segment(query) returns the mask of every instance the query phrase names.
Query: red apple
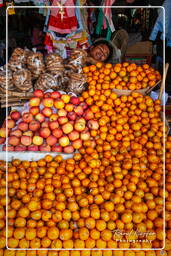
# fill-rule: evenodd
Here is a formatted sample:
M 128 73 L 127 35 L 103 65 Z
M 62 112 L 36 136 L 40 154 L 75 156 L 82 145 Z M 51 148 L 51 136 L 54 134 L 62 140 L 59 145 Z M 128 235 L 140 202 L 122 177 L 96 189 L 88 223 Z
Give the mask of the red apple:
M 2 150 L 5 151 L 14 151 L 15 148 L 13 148 L 15 147 L 10 145 L 6 146 L 8 145 L 3 145 Z
M 69 146 L 64 147 L 63 152 L 64 150 L 64 153 L 70 154 L 74 152 L 74 150 L 73 146 L 69 145 Z
M 20 112 L 15 110 L 16 111 L 12 111 L 10 114 L 10 117 L 14 120 L 16 121 L 19 120 L 19 119 L 21 116 Z
M 99 125 L 97 121 L 95 120 L 89 120 L 87 124 L 88 128 L 95 130 L 98 130 L 99 129 Z
M 53 145 L 51 149 L 52 152 L 62 152 L 62 147 L 58 145 Z
M 50 98 L 51 96 L 51 92 L 47 92 L 44 94 L 44 98 Z
M 68 122 L 68 118 L 66 117 L 58 117 L 58 122 L 61 126 L 62 125 Z
M 74 121 L 76 119 L 77 115 L 76 113 L 72 111 L 73 112 L 68 112 L 67 118 L 68 116 L 69 120 L 73 120 Z
M 62 129 L 65 134 L 68 134 L 73 131 L 73 125 L 72 124 L 68 122 L 69 123 L 65 123 L 67 124 L 62 125 Z
M 19 145 L 15 146 L 14 152 L 15 151 L 26 151 L 27 149 L 27 147 L 23 145 Z
M 12 131 L 11 131 L 10 135 L 14 135 L 18 137 L 21 137 L 22 135 L 22 131 L 20 129 L 16 129 Z
M 59 145 L 63 147 L 68 146 L 70 143 L 68 136 L 62 136 L 59 140 Z
M 80 106 L 75 106 L 74 111 L 78 116 L 82 116 L 84 112 L 82 107 Z
M 54 107 L 58 109 L 63 109 L 65 105 L 64 101 L 63 100 L 59 98 L 58 100 L 57 98 L 54 102 Z
M 53 114 L 49 117 L 49 121 L 56 121 L 58 118 L 58 114 L 55 113 Z
M 21 144 L 25 146 L 28 146 L 32 144 L 32 137 L 24 135 L 22 135 L 21 138 Z
M 80 101 L 78 97 L 73 96 L 70 98 L 70 102 L 75 105 L 77 105 L 81 102 Z
M 33 138 L 33 144 L 39 146 L 43 144 L 43 138 L 37 135 L 36 134 Z
M 41 101 L 39 97 L 32 97 L 29 101 L 29 103 L 31 107 L 38 106 L 39 106 Z
M 53 122 L 49 122 L 49 127 L 52 131 L 53 130 L 59 127 L 59 125 L 58 121 L 51 121 Z
M 2 127 L 4 128 L 0 128 L 0 137 L 5 138 L 6 138 L 6 128 Z
M 36 107 L 31 107 L 29 110 L 30 113 L 34 116 L 40 112 L 40 111 L 39 107 L 35 106 Z
M 43 145 L 39 146 L 39 151 L 50 152 L 51 152 L 51 146 L 46 144 L 41 144 Z
M 20 129 L 22 131 L 27 131 L 28 129 L 28 123 L 26 123 L 22 121 L 18 124 L 18 129 Z
M 31 113 L 27 112 L 22 115 L 22 120 L 27 123 L 30 123 L 33 119 L 33 115 Z
M 6 139 L 1 137 L 0 140 L 0 144 L 4 144 Z
M 73 111 L 74 107 L 74 105 L 70 103 L 68 103 L 65 105 L 65 109 L 68 113 L 69 112 Z
M 42 113 L 38 113 L 35 117 L 35 119 L 41 123 L 45 121 L 45 117 Z
M 4 127 L 8 127 L 8 129 L 11 129 L 15 127 L 15 121 L 12 119 L 7 119 L 6 121 L 5 119 Z
M 33 135 L 33 131 L 27 130 L 29 131 L 24 132 L 23 135 L 24 135 L 32 137 Z
M 41 98 L 44 96 L 44 92 L 42 90 L 38 89 L 36 89 L 33 94 L 34 94 L 34 96 Z
M 80 136 L 81 140 L 89 140 L 90 138 L 90 133 L 87 128 L 86 130 L 85 128 L 85 130 L 81 132 Z
M 38 151 L 39 149 L 37 145 L 30 144 L 32 145 L 28 146 L 27 150 L 30 151 Z
M 37 131 L 40 127 L 40 123 L 38 121 L 34 120 L 30 122 L 29 125 L 29 129 L 32 131 Z
M 11 146 L 16 146 L 20 144 L 20 138 L 16 136 L 12 135 L 13 136 L 8 137 L 8 144 L 13 145 Z
M 44 138 L 46 138 L 50 136 L 51 132 L 49 128 L 45 127 L 43 128 L 41 128 L 39 132 L 39 135 Z
M 84 130 L 86 126 L 86 122 L 85 119 L 81 118 L 76 121 L 74 126 L 75 130 L 79 131 L 80 132 Z
M 46 117 L 50 117 L 52 114 L 53 113 L 51 108 L 47 107 L 46 107 L 42 109 L 42 114 Z
M 78 149 L 82 147 L 82 140 L 81 139 L 77 139 L 77 140 L 72 141 L 72 145 L 74 149 Z
M 51 93 L 51 97 L 54 99 L 60 98 L 61 97 L 61 93 L 57 91 L 55 91 Z
M 45 121 L 41 123 L 41 127 L 43 128 L 44 127 L 49 127 L 49 122 L 47 121 Z
M 94 118 L 94 113 L 89 109 L 88 109 L 84 112 L 83 117 L 86 119 L 84 120 L 89 120 Z
M 68 135 L 68 136 L 71 142 L 72 141 L 79 139 L 79 132 L 74 130 L 75 131 L 73 131 L 69 134 Z
M 59 109 L 58 112 L 58 116 L 67 116 L 67 111 L 64 109 Z
M 87 109 L 88 107 L 87 103 L 83 102 L 82 102 L 78 105 L 82 106 L 83 110 Z
M 50 107 L 48 108 L 53 107 L 54 103 L 54 102 L 53 98 L 49 97 L 43 99 L 43 105 L 46 107 Z
M 53 130 L 52 131 L 52 135 L 56 137 L 57 138 L 58 138 L 62 137 L 63 133 L 63 131 L 61 129 L 57 128 Z
M 51 146 L 55 145 L 57 142 L 57 138 L 55 136 L 51 135 L 46 139 L 46 143 Z

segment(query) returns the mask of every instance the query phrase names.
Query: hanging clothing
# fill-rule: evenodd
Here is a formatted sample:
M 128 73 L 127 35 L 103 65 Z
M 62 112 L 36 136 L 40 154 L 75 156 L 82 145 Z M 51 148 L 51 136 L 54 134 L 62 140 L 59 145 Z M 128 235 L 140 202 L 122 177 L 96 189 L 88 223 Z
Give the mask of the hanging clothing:
M 158 17 L 151 34 L 150 36 L 150 40 L 155 41 L 157 37 L 159 31 L 160 33 L 161 31 L 161 40 L 163 40 L 163 28 L 165 25 L 165 32 L 166 42 L 169 46 L 170 45 L 171 37 L 171 1 L 169 0 L 165 0 L 163 6 L 165 9 L 165 24 L 163 24 L 163 9 L 160 9 Z
M 49 18 L 49 25 L 48 30 L 49 30 L 63 34 L 65 34 L 73 32 L 77 30 L 78 24 L 78 23 L 75 12 L 75 8 L 64 7 L 67 6 L 75 6 L 73 0 L 66 0 L 63 8 L 64 8 L 64 13 L 63 20 L 60 13 L 60 8 L 52 8 L 51 10 L 51 14 Z M 52 5 L 53 6 L 58 6 L 58 0 L 53 0 Z
M 0 7 L 4 6 L 3 5 L 3 0 L 0 0 Z
M 102 6 L 106 6 L 107 7 L 103 8 L 100 8 L 99 11 L 98 19 L 98 23 L 96 27 L 96 34 L 99 35 L 101 34 L 102 30 L 102 28 L 107 29 L 107 31 L 106 40 L 110 40 L 112 34 L 115 30 L 112 19 L 112 15 L 111 8 L 107 6 L 112 6 L 112 4 L 116 1 L 114 0 L 105 0 L 102 2 Z
M 106 21 L 107 19 L 110 28 L 112 33 L 113 32 L 115 31 L 114 25 L 112 19 L 112 13 L 111 8 L 105 7 L 103 10 L 104 15 L 106 18 L 106 20 L 104 18 L 104 28 L 108 28 L 107 27 Z M 116 0 L 105 0 L 104 2 L 104 6 L 112 6 L 115 1 Z

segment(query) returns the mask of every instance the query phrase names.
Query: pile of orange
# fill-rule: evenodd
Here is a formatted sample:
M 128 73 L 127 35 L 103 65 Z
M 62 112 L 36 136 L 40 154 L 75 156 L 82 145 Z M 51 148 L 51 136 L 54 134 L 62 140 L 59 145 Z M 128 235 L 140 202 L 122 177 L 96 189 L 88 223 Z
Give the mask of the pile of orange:
M 63 160 L 61 156 L 57 156 L 53 158 L 49 155 L 37 162 L 21 161 L 17 159 L 9 163 L 8 172 L 8 194 L 9 198 L 8 215 L 8 247 L 13 248 L 133 248 L 149 248 L 154 247 L 159 248 L 163 246 L 162 215 L 163 200 L 162 197 L 162 167 L 161 154 L 154 154 L 154 152 L 149 152 L 141 156 L 136 156 L 132 150 L 131 153 L 118 151 L 111 157 L 115 157 L 111 161 L 96 150 L 87 145 L 80 152 L 74 155 L 73 159 Z M 147 240 L 137 233 L 131 233 L 131 230 L 138 230 L 141 232 L 149 231 L 151 233 L 147 236 Z M 114 230 L 125 230 L 126 235 L 120 235 Z M 147 161 L 150 158 L 152 159 L 148 165 Z M 157 167 L 153 159 L 157 160 Z
M 123 64 L 119 63 L 114 65 L 107 63 L 108 64 L 103 64 L 99 62 L 95 65 L 87 66 L 83 67 L 83 71 L 87 77 L 87 81 L 89 85 L 90 95 L 93 96 L 93 92 L 96 91 L 102 91 L 102 94 L 105 90 L 109 89 L 130 90 L 138 90 L 143 89 L 149 87 L 153 87 L 160 79 L 161 81 L 161 77 L 160 73 L 153 68 L 146 64 L 139 66 L 133 63 L 124 62 Z
M 159 255 L 170 256 L 171 254 L 171 236 L 170 238 L 171 226 L 170 224 L 171 220 L 171 207 L 170 209 L 171 201 L 170 197 L 171 189 L 171 179 L 170 181 L 171 173 L 171 137 L 168 137 L 166 144 L 166 190 L 165 194 L 166 200 L 166 243 L 165 250 L 153 251 L 149 249 L 148 251 L 132 251 L 134 250 L 124 251 L 120 250 L 118 251 L 114 250 L 104 251 L 103 250 L 97 251 L 98 250 L 92 251 L 88 250 L 82 251 L 49 251 L 46 249 L 41 251 L 31 250 L 33 251 L 20 250 L 22 251 L 10 250 L 5 249 L 5 202 L 5 188 L 6 184 L 5 179 L 5 162 L 1 161 L 0 166 L 1 171 L 0 176 L 0 183 L 1 187 L 0 196 L 0 221 L 1 225 L 0 230 L 1 228 L 0 237 L 0 255 L 9 256 L 69 256 L 161 256 Z M 48 163 L 57 162 L 58 164 L 62 163 L 60 157 L 55 158 L 50 162 L 50 158 L 48 155 L 46 158 L 39 161 L 39 165 L 42 165 L 43 161 L 46 161 L 46 166 Z M 156 225 L 156 229 L 159 229 L 163 222 L 161 218 L 157 218 L 154 222 L 154 225 Z M 9 237 L 14 236 L 14 229 L 11 227 L 9 227 Z M 19 159 L 13 161 L 14 166 L 19 163 Z M 79 154 L 75 154 L 75 159 L 79 159 Z M 24 162 L 26 161 L 20 163 L 25 166 L 29 162 Z M 30 165 L 36 165 L 35 162 L 30 162 Z M 25 213 L 29 210 L 23 211 L 20 210 L 20 214 L 21 212 Z M 150 196 L 151 193 L 147 192 L 146 195 Z M 157 192 L 155 190 L 155 196 L 157 197 Z M 145 227 L 142 225 L 138 225 L 142 228 Z M 12 224 L 12 220 L 10 220 L 10 225 Z M 31 240 L 26 241 L 27 244 Z M 11 202 L 8 203 L 11 204 Z
M 161 104 L 159 100 L 154 101 L 149 97 L 133 91 L 129 96 L 124 95 L 119 97 L 112 91 L 114 79 L 118 77 L 124 78 L 120 64 L 113 67 L 109 64 L 103 66 L 100 62 L 97 65 L 83 68 L 87 72 L 89 81 L 89 89 L 81 94 L 80 101 L 87 103 L 94 114 L 94 118 L 98 121 L 99 130 L 91 130 L 91 139 L 83 142 L 83 145 L 73 157 L 65 160 L 59 155 L 55 157 L 48 155 L 37 161 L 23 161 L 15 159 L 8 163 L 8 248 L 22 248 L 23 251 L 5 250 L 6 242 L 5 235 L 5 213 L 6 197 L 5 162 L 0 160 L 0 255 L 11 256 L 31 256 L 35 255 L 44 256 L 160 256 L 160 251 L 152 251 L 151 248 L 162 248 L 166 236 L 166 244 L 165 251 L 161 251 L 163 256 L 171 256 L 171 137 L 167 137 L 166 148 L 166 167 L 167 171 L 166 198 L 166 234 L 163 230 L 163 210 L 164 204 L 163 183 L 164 179 L 163 168 L 164 155 L 163 146 L 163 136 L 167 136 L 167 130 L 161 119 Z M 134 64 L 127 65 L 123 63 L 127 73 L 136 72 Z M 24 251 L 24 247 L 33 249 L 44 248 L 44 251 Z M 160 75 L 145 65 L 144 69 L 156 74 L 156 81 Z M 123 249 L 142 249 L 139 251 L 123 251 Z M 111 250 L 98 250 L 90 251 L 91 248 L 98 249 L 110 248 Z M 62 248 L 67 251 L 54 251 Z M 47 252 L 48 247 L 55 250 Z M 72 252 L 67 249 L 78 248 Z M 143 251 L 143 247 L 149 249 L 149 251 Z M 90 72 L 94 79 L 91 80 Z M 100 74 L 105 74 L 104 78 Z
M 101 128 L 91 135 L 95 141 L 87 140 L 72 159 L 63 160 L 60 155 L 53 158 L 49 155 L 38 161 L 27 161 L 13 160 L 8 167 L 8 194 L 9 198 L 8 217 L 8 247 L 13 248 L 111 248 L 162 248 L 164 236 L 163 231 L 163 185 L 162 181 L 163 175 L 163 155 L 162 146 L 163 124 L 160 119 L 160 101 L 153 102 L 151 98 L 134 92 L 131 96 L 118 97 L 112 92 L 99 106 L 100 100 L 95 102 L 91 108 Z M 135 232 L 130 232 L 137 229 L 141 232 L 149 232 L 147 240 Z M 126 231 L 125 235 L 119 235 L 114 231 L 118 229 Z M 1 201 L 5 200 L 5 189 L 3 188 L 0 193 L 4 197 Z M 1 227 L 4 228 L 4 222 Z

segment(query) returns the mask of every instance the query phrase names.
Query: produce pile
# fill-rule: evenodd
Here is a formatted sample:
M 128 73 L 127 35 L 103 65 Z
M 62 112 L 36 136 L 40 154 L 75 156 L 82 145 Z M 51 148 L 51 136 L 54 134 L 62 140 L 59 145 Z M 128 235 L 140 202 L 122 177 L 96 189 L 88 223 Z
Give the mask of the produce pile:
M 145 96 L 137 92 L 133 92 L 128 96 L 124 95 L 120 96 L 115 94 L 110 86 L 113 82 L 106 83 L 102 78 L 97 81 L 102 87 L 94 88 L 90 80 L 88 90 L 82 93 L 74 108 L 86 107 L 80 117 L 70 121 L 66 131 L 61 123 L 65 138 L 69 136 L 66 132 L 71 125 L 75 127 L 78 118 L 83 118 L 86 112 L 88 120 L 81 122 L 81 128 L 83 123 L 89 127 L 89 136 L 77 147 L 78 152 L 71 158 L 64 160 L 61 155 L 52 156 L 48 155 L 37 161 L 31 161 L 15 159 L 8 163 L 8 247 L 13 248 L 45 248 L 44 252 L 21 252 L 25 255 L 36 255 L 83 256 L 87 255 L 128 256 L 149 256 L 160 255 L 160 252 L 149 250 L 153 248 L 163 248 L 165 235 L 166 237 L 166 245 L 164 255 L 170 255 L 171 247 L 170 225 L 171 217 L 170 191 L 171 151 L 171 137 L 167 137 L 167 129 L 160 118 L 162 106 L 159 100 L 153 101 L 149 96 Z M 53 99 L 52 94 L 38 96 L 42 91 L 38 90 L 30 101 L 30 107 L 33 111 L 31 118 L 43 113 L 34 112 L 40 104 L 44 104 L 43 108 L 55 108 L 65 114 L 67 104 L 72 103 L 73 97 L 66 95 Z M 0 191 L 1 217 L 1 234 L 0 245 L 2 255 L 9 252 L 5 249 L 5 206 L 6 202 L 5 177 L 5 162 L 1 161 Z M 163 231 L 163 210 L 164 204 L 163 185 L 163 135 L 166 140 L 166 166 L 167 172 L 166 183 L 166 235 Z M 75 248 L 79 249 L 86 248 L 119 248 L 120 251 L 76 251 L 70 252 L 58 251 L 47 252 L 46 248 Z M 148 248 L 149 252 L 139 251 L 121 251 L 124 248 Z M 100 64 L 89 66 L 94 75 Z M 13 117 L 18 112 L 12 112 L 9 120 L 18 119 Z M 107 64 L 103 67 L 112 71 L 113 67 Z M 50 111 L 45 111 L 46 115 L 53 115 Z M 103 84 L 109 84 L 104 89 Z M 1 128 L 1 135 L 5 130 Z M 31 132 L 26 131 L 29 137 Z M 31 116 L 28 112 L 26 118 Z M 41 121 L 47 125 L 46 120 Z M 36 139 L 41 136 L 36 134 Z M 6 138 L 1 138 L 3 142 Z
M 16 246 L 20 245 L 22 249 L 30 244 L 34 244 L 38 245 L 40 241 L 43 241 L 46 246 L 50 242 L 52 234 L 47 232 L 50 230 L 57 230 L 52 235 L 58 237 L 51 242 L 53 248 L 61 248 L 63 244 L 73 244 L 70 240 L 60 240 L 60 233 L 64 229 L 55 229 L 53 224 L 57 217 L 59 226 L 66 224 L 70 215 L 65 214 L 69 213 L 68 209 L 59 210 L 52 212 L 45 210 L 34 210 L 37 204 L 35 200 L 36 196 L 40 198 L 41 190 L 45 189 L 44 180 L 39 180 L 40 189 L 35 189 L 33 200 L 30 196 L 30 193 L 24 193 L 25 189 L 18 189 L 18 180 L 23 178 L 22 186 L 24 186 L 24 177 L 26 174 L 24 170 L 29 169 L 37 169 L 38 165 L 42 165 L 39 168 L 39 172 L 33 172 L 31 180 L 36 179 L 36 173 L 39 174 L 44 172 L 43 163 L 49 166 L 49 171 L 55 169 L 55 165 L 62 165 L 60 164 L 72 165 L 71 161 L 80 159 L 80 155 L 77 153 L 74 158 L 63 162 L 60 156 L 58 156 L 53 159 L 49 156 L 36 162 L 21 161 L 17 159 L 13 160 L 9 165 L 10 172 L 8 177 L 9 181 L 9 209 L 8 214 L 9 218 L 8 237 L 10 246 Z M 1 169 L 0 183 L 1 187 L 0 192 L 0 227 L 1 231 L 0 236 L 0 254 L 5 256 L 10 255 L 45 256 L 64 256 L 62 255 L 71 256 L 84 256 L 88 255 L 101 256 L 140 256 L 157 256 L 161 255 L 170 256 L 171 248 L 171 239 L 170 235 L 171 229 L 170 223 L 171 217 L 170 199 L 171 171 L 171 137 L 168 137 L 166 143 L 166 190 L 165 194 L 166 200 L 166 242 L 165 251 L 151 251 L 147 243 L 144 244 L 149 251 L 81 251 L 65 251 L 27 251 L 22 251 L 18 252 L 5 250 L 5 226 L 6 184 L 6 169 L 4 161 L 0 161 L 0 171 Z M 152 241 L 155 246 L 160 244 L 162 234 L 160 230 L 163 224 L 163 218 L 157 217 L 154 221 L 146 220 L 139 224 L 140 231 L 144 232 L 148 230 L 156 230 L 156 235 L 154 235 L 150 238 L 158 237 L 159 238 Z M 144 193 L 149 208 L 154 210 L 157 213 L 162 211 L 162 206 L 154 207 L 163 195 L 162 190 L 155 186 L 150 189 L 152 191 L 144 192 L 148 189 L 139 189 L 139 192 Z M 78 214 L 80 224 L 91 218 L 91 225 L 98 222 L 98 219 L 89 217 L 85 218 L 80 216 L 78 211 L 74 211 L 70 214 L 76 218 Z M 93 244 L 92 239 L 82 240 L 79 238 L 74 239 L 79 241 L 81 245 L 85 245 L 89 243 Z M 96 226 L 92 229 L 90 229 L 90 233 L 98 234 L 98 228 L 103 229 L 104 225 Z M 140 248 L 140 243 L 133 243 L 124 243 L 124 246 L 128 246 L 136 248 Z M 114 249 L 120 244 L 113 239 L 113 238 L 106 243 L 110 243 Z M 106 226 L 108 227 L 117 222 L 117 220 L 112 221 L 106 221 Z M 82 227 L 79 227 L 76 236 L 79 237 Z M 103 216 L 108 216 L 107 211 L 103 208 Z M 88 208 L 83 208 L 82 213 L 88 213 Z M 59 193 L 58 195 L 62 199 L 66 195 Z M 46 178 L 47 185 L 49 189 L 49 178 Z M 111 211 L 109 214 L 114 216 L 117 214 L 113 210 L 113 215 Z M 33 184 L 28 184 L 27 189 L 30 189 Z M 45 194 L 53 195 L 53 192 L 46 192 Z M 30 240 L 31 236 L 37 236 L 37 238 Z M 28 229 L 32 231 L 29 236 L 27 231 Z M 69 179 L 71 177 L 72 171 L 70 171 Z M 72 220 L 70 224 L 74 229 Z M 70 204 L 74 205 L 71 199 Z M 60 205 L 64 201 L 60 200 Z M 28 220 L 32 214 L 32 219 Z M 27 232 L 27 239 L 22 237 L 25 237 Z M 57 184 L 59 180 L 55 179 Z M 97 213 L 96 206 L 95 209 L 95 213 Z M 133 237 L 129 237 L 128 239 L 133 239 Z M 44 220 L 40 219 L 41 215 Z M 19 179 L 15 179 L 18 175 Z M 131 204 L 135 204 L 134 200 Z M 129 208 L 126 209 L 129 213 Z M 18 172 L 14 171 L 15 168 Z
M 7 119 L 4 123 L 4 127 L 0 128 L 0 143 L 3 144 L 6 139 L 6 125 L 8 128 L 8 146 L 4 145 L 2 150 L 15 151 L 40 151 L 72 153 L 82 147 L 83 141 L 90 139 L 90 132 L 98 129 L 99 127 L 97 120 L 94 120 L 94 115 L 86 103 L 80 101 L 78 97 L 67 95 L 69 94 L 62 94 L 57 91 L 49 92 L 45 93 L 40 90 L 34 90 L 34 97 L 30 98 L 28 110 L 22 113 L 18 111 L 12 111 Z
M 161 76 L 160 73 L 153 68 L 146 64 L 139 66 L 133 63 L 124 62 L 123 64 L 119 63 L 112 66 L 112 64 L 108 64 L 104 65 L 101 63 L 97 63 L 97 65 L 86 66 L 83 68 L 83 72 L 87 75 L 87 80 L 90 86 L 89 87 L 91 91 L 93 93 L 92 91 L 109 89 L 129 90 L 133 91 L 134 90 L 138 90 L 147 88 L 152 87 L 160 80 L 161 80 Z
M 60 90 L 58 89 L 68 92 L 72 92 L 80 94 L 85 89 L 86 79 L 83 74 L 81 66 L 85 65 L 86 52 L 82 50 L 73 50 L 70 58 L 63 60 L 58 54 L 54 53 L 47 55 L 45 61 L 41 52 L 34 52 L 27 49 L 16 48 L 12 54 L 8 64 L 8 93 L 10 96 L 10 92 L 18 92 L 25 93 L 33 91 L 34 87 L 36 89 L 48 90 L 46 89 Z M 0 91 L 5 93 L 6 89 L 6 65 L 0 71 Z M 75 86 L 75 81 L 77 83 Z M 70 76 L 67 75 L 70 74 Z

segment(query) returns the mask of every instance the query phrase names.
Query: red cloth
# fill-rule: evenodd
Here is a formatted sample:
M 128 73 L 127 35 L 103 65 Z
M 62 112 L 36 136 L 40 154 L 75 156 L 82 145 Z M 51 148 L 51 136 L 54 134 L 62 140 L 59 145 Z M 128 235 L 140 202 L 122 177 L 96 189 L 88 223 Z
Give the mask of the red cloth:
M 3 0 L 0 0 L 0 7 L 4 6 L 3 5 Z
M 46 33 L 44 44 L 47 46 L 53 47 L 53 43 L 49 35 L 47 34 Z
M 61 34 L 67 34 L 76 31 L 78 24 L 77 19 L 75 13 L 75 8 L 64 7 L 64 13 L 63 20 L 61 19 L 61 15 L 59 12 L 60 8 L 52 8 L 51 10 L 51 14 L 49 20 L 49 30 L 57 32 Z M 72 0 L 67 0 L 64 6 L 74 6 L 74 1 Z M 58 6 L 58 2 L 57 0 L 53 0 L 52 6 Z

